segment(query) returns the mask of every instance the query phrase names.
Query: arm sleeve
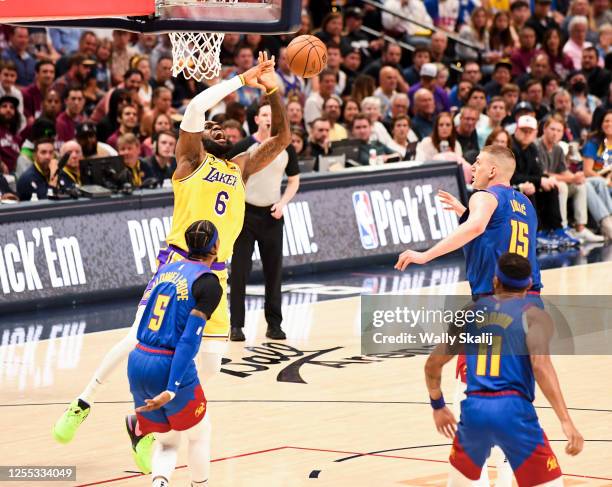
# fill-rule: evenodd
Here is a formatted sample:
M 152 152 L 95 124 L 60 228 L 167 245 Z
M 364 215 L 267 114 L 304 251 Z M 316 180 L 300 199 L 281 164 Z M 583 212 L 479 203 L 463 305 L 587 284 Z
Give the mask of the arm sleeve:
M 285 169 L 285 174 L 288 176 L 294 176 L 299 174 L 300 172 L 299 170 L 298 157 L 294 147 L 290 144 L 286 149 L 288 156 L 288 163 Z
M 175 351 L 172 361 L 166 390 L 176 393 L 180 386 L 184 375 L 189 365 L 195 357 L 200 347 L 202 332 L 207 321 L 201 317 L 190 313 L 185 328 L 177 345 Z
M 205 116 L 205 112 L 213 107 L 227 96 L 244 85 L 241 76 L 236 76 L 231 79 L 217 84 L 196 95 L 187 106 L 180 128 L 185 132 L 196 133 L 204 130 Z

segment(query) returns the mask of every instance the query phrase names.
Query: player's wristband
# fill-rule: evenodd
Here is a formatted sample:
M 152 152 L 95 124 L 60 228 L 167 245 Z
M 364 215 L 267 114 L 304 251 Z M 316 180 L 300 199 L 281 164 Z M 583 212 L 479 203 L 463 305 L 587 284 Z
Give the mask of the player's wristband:
M 173 400 L 176 395 L 176 393 L 172 391 L 167 390 L 164 392 L 166 392 L 170 395 L 171 399 L 169 400 Z
M 439 399 L 435 399 L 435 400 L 430 397 L 430 401 L 431 407 L 435 410 L 441 409 L 445 407 L 446 406 L 443 395 L 441 395 Z
M 269 96 L 271 95 L 277 91 L 278 91 L 278 87 L 275 87 L 268 92 L 266 92 L 266 95 Z
M 238 74 L 238 78 L 239 78 L 243 87 L 244 85 L 245 87 L 246 83 L 244 76 L 242 74 Z

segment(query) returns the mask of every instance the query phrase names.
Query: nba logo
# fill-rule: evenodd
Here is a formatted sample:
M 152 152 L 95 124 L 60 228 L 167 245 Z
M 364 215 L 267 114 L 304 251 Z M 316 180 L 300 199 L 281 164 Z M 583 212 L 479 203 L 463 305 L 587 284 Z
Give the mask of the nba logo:
M 354 209 L 362 245 L 364 249 L 369 250 L 377 248 L 379 244 L 377 235 L 377 231 L 374 219 L 372 207 L 368 193 L 365 191 L 355 191 L 352 196 Z

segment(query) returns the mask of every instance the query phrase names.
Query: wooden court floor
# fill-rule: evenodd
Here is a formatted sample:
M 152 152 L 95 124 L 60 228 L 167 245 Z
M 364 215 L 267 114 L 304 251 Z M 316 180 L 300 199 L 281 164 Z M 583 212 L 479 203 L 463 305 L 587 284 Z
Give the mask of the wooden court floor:
M 422 373 L 425 355 L 377 359 L 361 356 L 359 334 L 359 297 L 291 306 L 285 310 L 285 325 L 289 338 L 285 344 L 275 345 L 264 337 L 265 322 L 260 311 L 247 324 L 247 343 L 230 343 L 224 372 L 205 386 L 213 427 L 211 487 L 322 487 L 445 486 L 449 443 L 434 430 Z M 71 444 L 58 446 L 50 435 L 52 424 L 72 397 L 79 392 L 106 351 L 125 333 L 123 329 L 0 347 L 0 465 L 77 465 L 77 482 L 9 482 L 1 485 L 95 485 L 136 487 L 150 485 L 150 477 L 136 474 L 122 420 L 131 407 L 130 396 L 123 367 L 99 393 L 91 414 Z M 553 357 L 572 416 L 587 441 L 584 452 L 574 459 L 564 455 L 561 427 L 540 393 L 537 398 L 538 413 L 563 469 L 567 486 L 612 486 L 612 357 L 600 356 L 559 356 Z M 544 271 L 543 276 L 547 294 L 601 294 L 603 299 L 609 299 L 612 262 Z M 183 444 L 172 485 L 188 485 L 185 444 Z M 455 384 L 450 367 L 442 381 L 447 399 L 452 398 Z M 467 284 L 463 283 L 428 292 L 466 293 Z M 495 479 L 495 468 L 490 467 L 490 478 Z

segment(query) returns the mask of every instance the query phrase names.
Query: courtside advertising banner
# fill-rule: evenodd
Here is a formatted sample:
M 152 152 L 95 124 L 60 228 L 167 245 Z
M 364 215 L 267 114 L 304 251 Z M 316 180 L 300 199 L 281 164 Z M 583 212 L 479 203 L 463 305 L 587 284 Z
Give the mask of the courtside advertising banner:
M 76 295 L 143 288 L 156 269 L 156 256 L 171 226 L 172 205 L 160 207 L 52 218 L 2 224 L 0 238 L 0 305 L 33 302 L 65 295 Z M 308 190 L 299 193 L 284 211 L 284 267 L 288 269 L 313 265 L 322 266 L 350 259 L 356 265 L 366 266 L 372 257 L 395 256 L 407 248 L 422 250 L 429 248 L 458 227 L 458 217 L 452 212 L 444 210 L 436 194 L 440 188 L 459 195 L 457 176 L 449 172 L 402 180 Z M 253 256 L 253 269 L 262 269 L 257 249 Z

